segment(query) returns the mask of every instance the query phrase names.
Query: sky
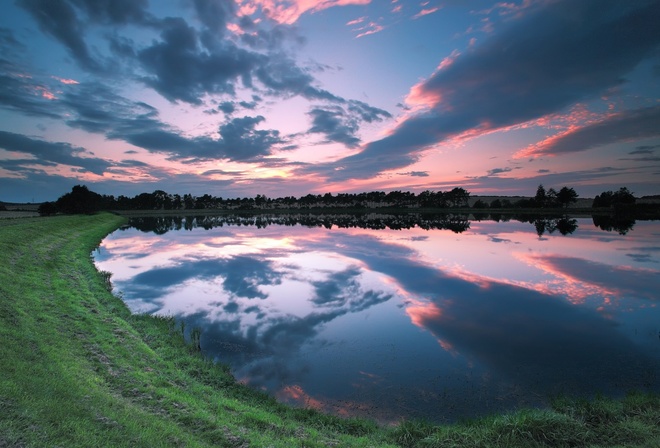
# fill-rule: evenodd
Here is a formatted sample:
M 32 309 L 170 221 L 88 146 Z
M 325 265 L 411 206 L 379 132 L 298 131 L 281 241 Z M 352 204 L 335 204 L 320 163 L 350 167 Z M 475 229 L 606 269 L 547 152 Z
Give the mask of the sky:
M 582 198 L 626 186 L 638 196 L 660 193 L 660 5 L 659 0 L 515 0 L 509 1 L 463 0 L 0 0 L 0 201 L 35 202 L 54 200 L 80 183 L 99 193 L 130 196 L 153 191 L 234 198 L 262 194 L 272 197 L 401 190 L 416 192 L 463 187 L 474 195 L 533 195 L 539 183 L 548 188 L 573 187 Z

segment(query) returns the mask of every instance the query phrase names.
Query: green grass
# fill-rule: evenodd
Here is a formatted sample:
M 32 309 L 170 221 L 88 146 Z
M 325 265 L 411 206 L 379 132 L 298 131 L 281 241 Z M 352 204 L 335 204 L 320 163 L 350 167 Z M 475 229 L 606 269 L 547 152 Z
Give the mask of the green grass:
M 69 216 L 0 220 L 0 406 L 0 447 L 195 447 L 200 446 L 263 447 L 366 447 L 387 446 L 454 447 L 559 447 L 660 446 L 660 398 L 652 395 L 632 395 L 621 401 L 598 399 L 593 401 L 557 400 L 552 409 L 525 411 L 452 425 L 438 426 L 417 422 L 405 422 L 395 427 L 381 427 L 370 421 L 334 417 L 281 405 L 271 397 L 236 383 L 226 367 L 207 362 L 192 345 L 187 345 L 173 319 L 130 314 L 123 302 L 108 291 L 108 276 L 95 270 L 90 254 L 103 237 L 125 221 L 109 213 L 90 216 Z

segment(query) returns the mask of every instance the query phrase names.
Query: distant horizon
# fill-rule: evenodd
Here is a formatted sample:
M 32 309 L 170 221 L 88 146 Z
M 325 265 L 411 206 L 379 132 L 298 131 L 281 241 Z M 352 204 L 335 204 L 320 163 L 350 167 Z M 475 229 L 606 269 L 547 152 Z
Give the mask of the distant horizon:
M 533 194 L 538 184 L 557 189 L 568 184 L 586 198 L 625 186 L 639 196 L 657 194 L 660 183 L 660 32 L 660 6 L 657 0 L 623 2 L 616 0 L 421 0 L 412 2 L 361 0 L 140 0 L 20 0 L 3 3 L 0 30 L 0 197 L 19 203 L 51 201 L 80 183 L 99 193 L 128 196 L 158 190 L 229 197 L 280 197 L 310 194 L 465 189 L 475 195 L 522 196 Z

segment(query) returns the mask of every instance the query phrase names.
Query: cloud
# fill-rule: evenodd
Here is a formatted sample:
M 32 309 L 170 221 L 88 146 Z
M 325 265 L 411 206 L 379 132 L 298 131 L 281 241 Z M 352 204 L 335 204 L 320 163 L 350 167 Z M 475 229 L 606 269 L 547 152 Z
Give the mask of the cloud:
M 585 151 L 603 145 L 637 140 L 660 136 L 660 105 L 645 108 L 627 111 L 611 115 L 598 122 L 570 130 L 531 146 L 515 154 L 514 158 L 522 158 L 549 155 L 558 155 Z M 640 150 L 631 152 L 631 154 L 641 154 Z
M 323 306 L 327 306 L 340 307 L 347 303 L 351 298 L 359 294 L 360 287 L 358 278 L 361 273 L 360 269 L 356 267 L 349 267 L 343 271 L 333 272 L 327 280 L 311 282 L 315 290 L 315 296 L 309 300 L 316 305 Z
M 0 107 L 12 111 L 16 111 L 29 116 L 60 119 L 62 111 L 57 102 L 54 102 L 44 97 L 43 93 L 52 91 L 47 84 L 35 80 L 14 64 L 4 59 L 0 58 Z
M 360 139 L 354 136 L 358 129 L 357 123 L 345 115 L 344 109 L 338 106 L 329 106 L 324 108 L 320 107 L 312 109 L 308 114 L 312 117 L 312 127 L 307 131 L 310 133 L 320 133 L 325 134 L 328 141 L 341 143 L 350 148 L 356 147 L 360 143 Z
M 476 276 L 464 278 L 421 262 L 416 252 L 404 246 L 385 244 L 377 239 L 360 236 L 336 240 L 344 249 L 342 254 L 361 261 L 366 269 L 388 275 L 412 297 L 424 297 L 418 306 L 408 307 L 407 311 L 413 323 L 428 330 L 440 340 L 447 342 L 462 354 L 468 355 L 541 393 L 557 393 L 557 384 L 577 390 L 596 390 L 620 380 L 621 370 L 610 368 L 613 357 L 627 362 L 640 361 L 649 369 L 658 364 L 640 352 L 605 319 L 596 312 L 574 306 L 561 297 L 544 294 L 537 291 Z M 565 269 L 578 270 L 580 275 L 589 275 L 603 281 L 612 272 L 606 265 L 598 264 L 591 265 L 569 264 Z M 644 287 L 643 291 L 657 290 L 657 280 L 651 280 L 653 270 L 644 275 L 627 278 L 620 271 L 610 282 L 622 288 L 633 285 L 634 281 L 650 281 L 649 287 Z M 642 375 L 633 379 L 631 374 L 631 381 L 641 381 Z M 524 373 L 519 366 L 525 366 Z
M 257 298 L 264 299 L 268 296 L 258 288 L 262 285 L 275 285 L 281 282 L 282 274 L 274 271 L 270 261 L 244 256 L 237 256 L 226 259 L 204 259 L 192 261 L 182 259 L 176 260 L 174 266 L 157 267 L 134 276 L 131 280 L 118 282 L 118 286 L 129 299 L 158 299 L 163 297 L 168 290 L 192 279 L 209 281 L 218 278 L 222 278 L 223 289 L 233 296 L 250 299 Z
M 441 9 L 440 7 L 434 7 L 430 8 L 427 8 L 423 9 L 419 12 L 413 16 L 413 19 L 417 19 L 427 15 L 433 14 L 434 13 Z
M 252 160 L 270 154 L 273 146 L 284 141 L 279 136 L 279 131 L 273 130 L 259 130 L 255 129 L 257 125 L 265 120 L 263 116 L 247 117 L 235 118 L 224 123 L 219 128 L 220 139 L 216 140 L 206 136 L 187 138 L 174 131 L 167 128 L 160 122 L 148 119 L 144 120 L 147 127 L 140 129 L 132 125 L 127 129 L 120 129 L 107 134 L 108 138 L 120 139 L 151 152 L 167 154 L 171 160 L 181 160 L 196 161 L 226 159 L 238 161 Z
M 536 263 L 552 272 L 557 272 L 568 277 L 603 288 L 608 291 L 612 291 L 618 297 L 638 297 L 654 301 L 658 300 L 657 292 L 660 288 L 660 270 L 638 269 L 621 266 L 615 266 L 574 257 L 554 255 L 532 257 Z
M 146 103 L 132 101 L 116 94 L 105 86 L 95 83 L 83 83 L 64 93 L 61 102 L 71 113 L 72 117 L 66 122 L 69 126 L 90 132 L 104 134 L 107 139 L 124 141 L 152 152 L 166 154 L 171 160 L 217 160 L 224 159 L 242 161 L 250 160 L 271 154 L 274 146 L 284 142 L 277 130 L 261 130 L 256 127 L 266 120 L 263 116 L 230 118 L 218 127 L 219 140 L 209 136 L 187 137 L 180 131 L 160 121 L 157 110 Z
M 99 60 L 97 56 L 93 55 L 85 40 L 85 34 L 90 23 L 114 26 L 132 23 L 139 24 L 154 24 L 155 21 L 146 10 L 148 4 L 146 0 L 118 0 L 114 1 L 82 0 L 18 0 L 17 4 L 26 10 L 35 20 L 43 32 L 50 35 L 64 45 L 80 67 L 94 73 L 101 73 L 112 67 L 109 63 L 107 68 Z
M 312 109 L 307 113 L 312 119 L 312 125 L 307 133 L 319 133 L 325 135 L 328 142 L 335 142 L 340 143 L 349 148 L 357 147 L 361 141 L 356 135 L 362 122 L 379 122 L 386 118 L 392 117 L 388 112 L 368 105 L 362 102 L 354 100 L 349 100 L 346 107 L 337 104 L 325 106 L 319 106 Z
M 201 51 L 198 44 L 198 32 L 181 18 L 165 18 L 162 23 L 161 41 L 139 51 L 137 56 L 143 68 L 149 74 L 142 78 L 143 82 L 153 88 L 170 101 L 180 100 L 193 104 L 201 104 L 201 98 L 208 93 L 235 93 L 235 81 L 242 76 L 246 76 L 263 60 L 263 56 L 239 48 L 228 41 L 212 50 Z
M 629 154 L 633 155 L 634 154 L 650 154 L 654 153 L 655 149 L 660 148 L 660 145 L 641 145 L 636 147 L 633 151 L 629 152 Z
M 660 42 L 657 24 L 660 19 L 660 10 L 655 2 L 644 1 L 624 4 L 615 0 L 604 1 L 589 0 L 578 3 L 567 1 L 551 2 L 523 17 L 509 23 L 506 28 L 444 64 L 429 78 L 412 88 L 408 101 L 420 107 L 419 111 L 410 115 L 385 137 L 364 145 L 361 152 L 328 164 L 318 165 L 318 173 L 334 180 L 372 177 L 380 172 L 403 167 L 416 162 L 425 150 L 451 138 L 467 133 L 474 136 L 534 120 L 558 112 L 584 99 L 593 97 L 621 84 L 623 77 L 657 49 Z
M 34 156 L 34 159 L 22 160 L 22 164 L 29 165 L 37 165 L 54 166 L 59 164 L 81 168 L 85 171 L 91 172 L 98 175 L 102 175 L 111 165 L 111 163 L 103 159 L 92 157 L 88 151 L 83 148 L 75 147 L 68 143 L 58 142 L 50 142 L 42 140 L 30 138 L 23 135 L 4 131 L 0 131 L 0 148 L 13 152 L 17 152 Z M 11 163 L 11 159 L 7 162 L 0 160 L 0 167 L 5 163 Z M 80 157 L 83 155 L 90 155 L 89 157 Z
M 221 103 L 218 107 L 218 109 L 228 115 L 233 113 L 236 109 L 236 107 L 234 103 L 229 101 L 226 101 Z
M 408 171 L 410 172 L 398 173 L 398 174 L 403 176 L 420 177 L 429 177 L 429 175 L 428 171 Z
M 324 0 L 317 2 L 311 2 L 307 0 L 238 0 L 237 2 L 244 12 L 254 12 L 256 9 L 248 9 L 248 7 L 259 7 L 268 18 L 282 24 L 293 24 L 305 13 L 309 11 L 313 13 L 329 8 L 337 6 L 356 5 L 368 5 L 372 0 Z
M 512 171 L 512 168 L 508 167 L 504 167 L 506 168 L 496 168 L 489 170 L 487 176 L 494 176 L 499 174 L 508 172 Z
M 286 97 L 299 96 L 312 100 L 324 100 L 339 103 L 346 101 L 341 98 L 325 90 L 319 88 L 313 85 L 315 81 L 313 77 L 306 71 L 301 68 L 290 58 L 282 54 L 277 55 L 273 55 L 256 69 L 254 73 L 257 79 L 267 88 L 270 95 Z
M 385 27 L 375 22 L 369 22 L 365 25 L 357 28 L 353 31 L 359 32 L 358 33 L 355 38 L 359 38 L 378 33 L 378 32 L 383 31 Z
M 224 2 L 220 1 L 194 0 L 194 4 L 197 14 L 198 19 L 206 26 L 211 33 L 222 35 L 226 28 L 229 18 L 235 14 L 235 3 L 230 1 Z
M 84 35 L 84 27 L 83 22 L 79 21 L 74 7 L 68 2 L 64 0 L 19 0 L 18 4 L 29 12 L 39 25 L 44 32 L 52 36 L 62 43 L 68 50 L 81 67 L 93 72 L 98 72 L 101 68 L 99 64 L 92 56 L 83 37 Z
M 148 0 L 71 0 L 72 3 L 86 13 L 87 19 L 96 23 L 100 23 L 110 25 L 119 25 L 131 23 L 147 23 L 153 20 L 150 15 L 146 10 L 148 6 Z
M 274 270 L 271 261 L 244 256 L 236 256 L 226 261 L 222 267 L 222 271 L 225 276 L 222 284 L 225 290 L 236 296 L 251 299 L 255 298 L 264 299 L 269 297 L 258 288 L 264 285 L 273 285 L 280 284 L 283 274 Z

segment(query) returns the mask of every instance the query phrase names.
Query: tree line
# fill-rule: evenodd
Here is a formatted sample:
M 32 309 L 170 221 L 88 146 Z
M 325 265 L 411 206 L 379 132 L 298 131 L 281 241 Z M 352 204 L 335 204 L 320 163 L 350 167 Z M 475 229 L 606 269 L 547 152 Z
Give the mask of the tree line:
M 376 191 L 359 193 L 319 194 L 309 194 L 299 197 L 290 196 L 275 198 L 271 198 L 259 193 L 255 197 L 233 198 L 224 198 L 205 194 L 201 196 L 170 194 L 162 190 L 157 190 L 151 193 L 142 193 L 133 197 L 102 195 L 92 191 L 82 184 L 73 187 L 71 192 L 65 194 L 53 202 L 46 202 L 40 205 L 39 210 L 41 215 L 88 213 L 93 213 L 104 210 L 239 210 L 276 210 L 280 209 L 301 210 L 320 208 L 347 209 L 391 208 L 410 209 L 462 209 L 469 208 L 470 192 L 458 186 L 448 191 L 435 191 L 427 190 L 418 194 L 396 190 L 388 192 Z M 488 203 L 480 199 L 471 206 L 475 209 L 491 209 L 566 208 L 577 201 L 578 195 L 574 189 L 564 186 L 559 191 L 539 185 L 534 197 L 522 199 L 514 202 L 507 199 L 496 199 Z M 635 196 L 624 187 L 615 192 L 607 191 L 595 197 L 592 207 L 603 207 L 618 208 L 635 203 Z
M 83 185 L 78 185 L 73 187 L 71 192 L 64 195 L 55 201 L 41 204 L 39 211 L 44 215 L 59 213 L 92 213 L 103 210 L 252 210 L 303 209 L 326 208 L 359 209 L 389 207 L 412 208 L 469 208 L 469 192 L 460 187 L 447 191 L 425 191 L 416 195 L 410 192 L 392 191 L 388 193 L 376 191 L 353 194 L 348 193 L 316 195 L 310 194 L 296 198 L 292 196 L 272 198 L 259 194 L 254 197 L 236 198 L 224 198 L 205 194 L 201 196 L 170 194 L 159 189 L 151 193 L 142 193 L 133 197 L 104 195 L 93 192 Z

